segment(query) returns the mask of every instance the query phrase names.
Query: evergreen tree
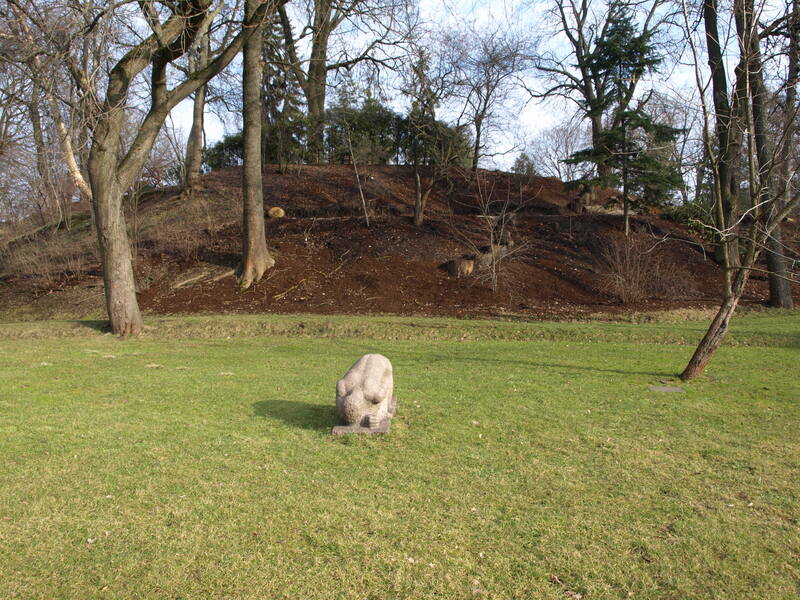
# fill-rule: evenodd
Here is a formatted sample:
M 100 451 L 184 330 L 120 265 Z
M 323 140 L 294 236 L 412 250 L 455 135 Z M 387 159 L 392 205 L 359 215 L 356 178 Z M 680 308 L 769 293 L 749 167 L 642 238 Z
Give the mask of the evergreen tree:
M 536 169 L 533 159 L 525 152 L 522 152 L 516 159 L 511 169 L 512 172 L 518 175 L 529 177 L 534 177 L 538 175 Z
M 672 144 L 682 130 L 658 123 L 644 112 L 645 101 L 639 102 L 635 108 L 631 108 L 630 90 L 634 88 L 630 83 L 638 81 L 644 74 L 655 69 L 662 59 L 655 50 L 650 32 L 638 34 L 633 22 L 631 7 L 620 3 L 608 20 L 608 26 L 602 38 L 597 43 L 589 60 L 593 69 L 604 76 L 607 102 L 593 109 L 602 112 L 611 111 L 612 116 L 610 126 L 595 137 L 593 147 L 576 152 L 566 161 L 573 164 L 588 162 L 596 165 L 599 175 L 584 181 L 590 185 L 622 187 L 625 219 L 625 234 L 629 234 L 629 212 L 631 203 L 653 205 L 664 203 L 682 183 L 679 171 L 664 158 L 665 153 L 658 151 L 665 145 Z
M 303 111 L 302 91 L 292 70 L 289 66 L 289 59 L 286 50 L 284 32 L 277 16 L 264 25 L 262 55 L 264 64 L 261 87 L 262 105 L 262 154 L 264 163 L 276 163 L 282 166 L 291 163 L 300 163 L 303 159 L 306 129 L 306 121 Z
M 351 163 L 354 157 L 359 164 L 386 164 L 397 161 L 399 150 L 398 143 L 401 118 L 398 114 L 383 105 L 368 93 L 359 107 L 355 103 L 354 94 L 350 91 L 343 91 L 340 95 L 337 103 L 326 112 L 325 147 L 329 163 Z

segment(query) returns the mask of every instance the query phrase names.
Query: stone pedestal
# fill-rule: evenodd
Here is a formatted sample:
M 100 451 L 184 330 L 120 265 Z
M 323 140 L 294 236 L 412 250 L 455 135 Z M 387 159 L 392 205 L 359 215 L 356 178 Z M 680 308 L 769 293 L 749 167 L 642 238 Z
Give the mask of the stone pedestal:
M 396 412 L 397 400 L 396 396 L 393 395 L 388 415 L 378 423 L 368 427 L 361 424 L 346 424 L 334 426 L 332 430 L 332 435 L 359 434 L 366 434 L 371 435 L 389 433 L 391 424 L 391 420 Z

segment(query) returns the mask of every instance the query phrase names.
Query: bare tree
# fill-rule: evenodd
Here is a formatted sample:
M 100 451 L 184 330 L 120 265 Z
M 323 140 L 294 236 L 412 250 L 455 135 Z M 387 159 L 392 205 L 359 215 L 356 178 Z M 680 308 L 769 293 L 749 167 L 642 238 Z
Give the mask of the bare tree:
M 544 129 L 530 139 L 525 148 L 525 153 L 529 158 L 537 175 L 548 177 L 553 177 L 565 182 L 576 181 L 588 175 L 585 165 L 563 162 L 576 152 L 589 144 L 590 138 L 590 130 L 585 126 L 570 119 Z
M 430 38 L 415 41 L 412 53 L 413 59 L 401 73 L 403 80 L 403 93 L 409 98 L 411 105 L 407 119 L 408 125 L 408 139 L 405 145 L 406 160 L 413 166 L 416 192 L 413 220 L 417 228 L 423 224 L 425 210 L 429 197 L 438 184 L 447 178 L 450 170 L 463 157 L 465 137 L 459 129 L 449 127 L 437 119 L 437 108 L 453 98 L 457 67 L 448 60 L 451 56 Z
M 129 241 L 122 209 L 123 196 L 137 178 L 170 111 L 181 101 L 197 90 L 231 61 L 254 30 L 253 25 L 286 0 L 260 1 L 251 18 L 209 64 L 189 74 L 170 87 L 171 66 L 192 47 L 214 13 L 213 1 L 204 0 L 107 4 L 91 2 L 52 2 L 44 6 L 30 0 L 6 0 L 6 5 L 12 12 L 22 40 L 30 49 L 31 74 L 44 86 L 49 72 L 37 72 L 44 56 L 73 80 L 78 91 L 79 103 L 90 112 L 91 139 L 85 180 L 72 150 L 65 147 L 65 155 L 76 183 L 92 200 L 104 277 L 106 305 L 113 333 L 135 336 L 143 328 L 137 301 Z M 88 29 L 125 22 L 130 39 L 115 37 L 108 40 L 108 52 L 99 64 L 81 64 L 73 51 Z M 149 74 L 149 105 L 130 143 L 122 144 L 128 103 L 145 73 Z M 62 101 L 51 94 L 51 102 Z M 137 30 L 139 22 L 146 30 Z
M 526 206 L 522 189 L 517 187 L 518 183 L 509 181 L 503 189 L 499 189 L 497 181 L 483 173 L 474 174 L 469 170 L 469 181 L 464 183 L 475 186 L 470 209 L 476 209 L 477 214 L 457 222 L 454 215 L 451 219 L 451 229 L 455 237 L 469 249 L 474 261 L 476 278 L 488 284 L 493 291 L 497 291 L 506 272 L 506 268 L 513 258 L 518 257 L 527 249 L 527 243 L 517 238 L 515 234 L 517 216 Z
M 765 84 L 765 72 L 778 81 L 782 71 L 774 57 L 764 58 L 762 47 L 771 31 L 784 31 L 789 39 L 797 33 L 796 3 L 775 19 L 766 20 L 766 5 L 752 0 L 735 0 L 731 14 L 725 14 L 715 0 L 705 0 L 702 7 L 709 72 L 703 72 L 701 46 L 695 38 L 692 24 L 695 19 L 687 5 L 683 4 L 684 26 L 693 61 L 704 114 L 704 138 L 713 173 L 716 222 L 706 224 L 720 236 L 723 259 L 723 299 L 717 314 L 681 376 L 686 381 L 701 373 L 723 339 L 758 258 L 783 220 L 800 202 L 796 163 L 788 176 L 777 177 L 782 158 L 780 149 L 795 131 L 798 111 L 795 95 L 787 92 L 798 83 L 791 70 L 781 85 L 785 95 L 796 103 L 783 109 L 792 116 L 785 118 L 779 130 L 770 130 L 767 110 L 770 94 Z M 734 161 L 740 152 L 743 156 L 746 172 L 747 207 L 739 215 L 736 210 L 738 186 L 732 186 Z M 736 47 L 725 46 L 719 32 L 719 21 L 734 21 Z M 730 90 L 726 64 L 737 61 L 734 79 Z M 706 89 L 711 86 L 712 105 L 706 101 Z M 735 132 L 741 132 L 741 144 Z
M 243 103 L 244 109 L 243 154 L 244 162 L 242 174 L 243 200 L 243 255 L 238 275 L 240 288 L 246 289 L 261 279 L 265 271 L 275 265 L 266 245 L 263 200 L 261 137 L 262 126 L 261 105 L 262 49 L 261 22 L 255 18 L 259 3 L 255 0 L 245 0 L 245 17 L 249 27 L 253 28 L 253 33 L 245 43 L 243 55 Z
M 402 44 L 414 19 L 409 0 L 306 0 L 303 12 L 304 22 L 299 36 L 295 37 L 290 15 L 285 6 L 279 7 L 279 12 L 291 68 L 305 96 L 309 120 L 308 143 L 312 160 L 321 161 L 323 150 L 323 131 L 328 75 L 341 70 L 349 70 L 366 61 L 376 66 L 392 66 L 398 57 L 396 48 Z M 309 49 L 307 58 L 302 56 L 302 50 L 307 45 Z
M 669 0 L 649 0 L 633 3 L 622 0 L 552 0 L 551 16 L 554 23 L 558 41 L 537 57 L 536 68 L 541 73 L 546 84 L 543 90 L 530 92 L 537 98 L 562 98 L 574 103 L 581 117 L 591 122 L 592 147 L 600 147 L 602 132 L 619 127 L 621 118 L 634 98 L 641 78 L 641 73 L 627 79 L 624 90 L 615 89 L 612 75 L 595 60 L 597 46 L 605 39 L 614 16 L 620 9 L 629 10 L 638 21 L 637 38 L 652 40 L 658 31 L 663 31 L 674 17 L 673 3 Z M 599 176 L 607 175 L 605 167 L 601 166 Z
M 531 41 L 509 28 L 497 26 L 493 28 L 478 30 L 472 27 L 464 31 L 452 32 L 446 37 L 446 42 L 453 56 L 448 60 L 458 68 L 454 94 L 463 102 L 458 124 L 469 124 L 473 130 L 473 146 L 472 171 L 476 173 L 479 162 L 490 142 L 489 136 L 492 128 L 498 125 L 499 117 L 509 115 L 514 103 L 513 92 L 520 82 L 520 76 L 530 63 L 533 53 Z
M 220 26 L 214 27 L 216 15 L 223 12 L 227 14 L 238 14 L 242 0 L 236 0 L 232 2 L 220 2 L 212 9 L 202 28 L 198 33 L 192 46 L 186 54 L 187 64 L 184 72 L 188 74 L 205 68 L 217 54 L 224 50 L 238 30 L 238 23 L 230 20 L 220 20 Z M 188 189 L 196 188 L 199 184 L 202 164 L 202 154 L 204 146 L 204 126 L 206 105 L 209 93 L 209 83 L 200 86 L 193 96 L 192 126 L 187 140 L 184 179 L 184 186 Z M 212 50 L 212 37 L 216 39 Z
M 775 183 L 778 187 L 777 191 L 776 208 L 779 210 L 792 201 L 791 193 L 792 187 L 789 183 L 793 176 L 797 158 L 792 150 L 796 148 L 797 120 L 797 88 L 800 81 L 800 2 L 793 0 L 786 14 L 786 24 L 779 33 L 780 37 L 787 40 L 786 47 L 787 74 L 781 106 L 783 136 L 778 141 L 776 150 L 777 172 Z M 794 306 L 781 227 L 777 225 L 769 237 L 766 258 L 769 271 L 770 304 L 774 307 L 790 309 Z

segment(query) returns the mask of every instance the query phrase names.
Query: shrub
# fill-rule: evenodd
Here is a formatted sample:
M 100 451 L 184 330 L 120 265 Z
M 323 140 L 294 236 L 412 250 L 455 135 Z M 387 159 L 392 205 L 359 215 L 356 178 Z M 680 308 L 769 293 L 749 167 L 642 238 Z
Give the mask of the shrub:
M 619 299 L 623 304 L 627 304 L 640 301 L 648 296 L 648 282 L 660 269 L 660 262 L 656 256 L 648 252 L 641 240 L 632 235 L 627 237 L 621 236 L 606 237 L 601 245 L 599 260 L 600 271 L 604 290 Z
M 601 238 L 599 246 L 599 271 L 604 291 L 615 297 L 624 304 L 634 303 L 652 297 L 674 298 L 695 295 L 697 290 L 690 273 L 684 266 L 672 264 L 655 239 L 635 236 L 610 235 Z

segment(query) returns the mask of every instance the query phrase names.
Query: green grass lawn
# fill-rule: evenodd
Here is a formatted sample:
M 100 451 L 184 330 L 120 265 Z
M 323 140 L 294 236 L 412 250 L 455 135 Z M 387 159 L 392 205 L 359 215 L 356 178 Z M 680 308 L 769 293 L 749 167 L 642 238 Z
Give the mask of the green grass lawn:
M 377 318 L 269 317 L 154 318 L 141 340 L 121 341 L 99 331 L 94 323 L 0 324 L 0 598 L 341 599 L 448 598 L 653 598 L 786 599 L 800 596 L 800 382 L 800 314 L 742 316 L 701 380 L 685 385 L 686 393 L 657 393 L 647 387 L 676 382 L 707 322 L 603 323 L 536 323 Z M 380 351 L 393 361 L 399 408 L 389 436 L 332 438 L 334 383 L 361 354 Z

